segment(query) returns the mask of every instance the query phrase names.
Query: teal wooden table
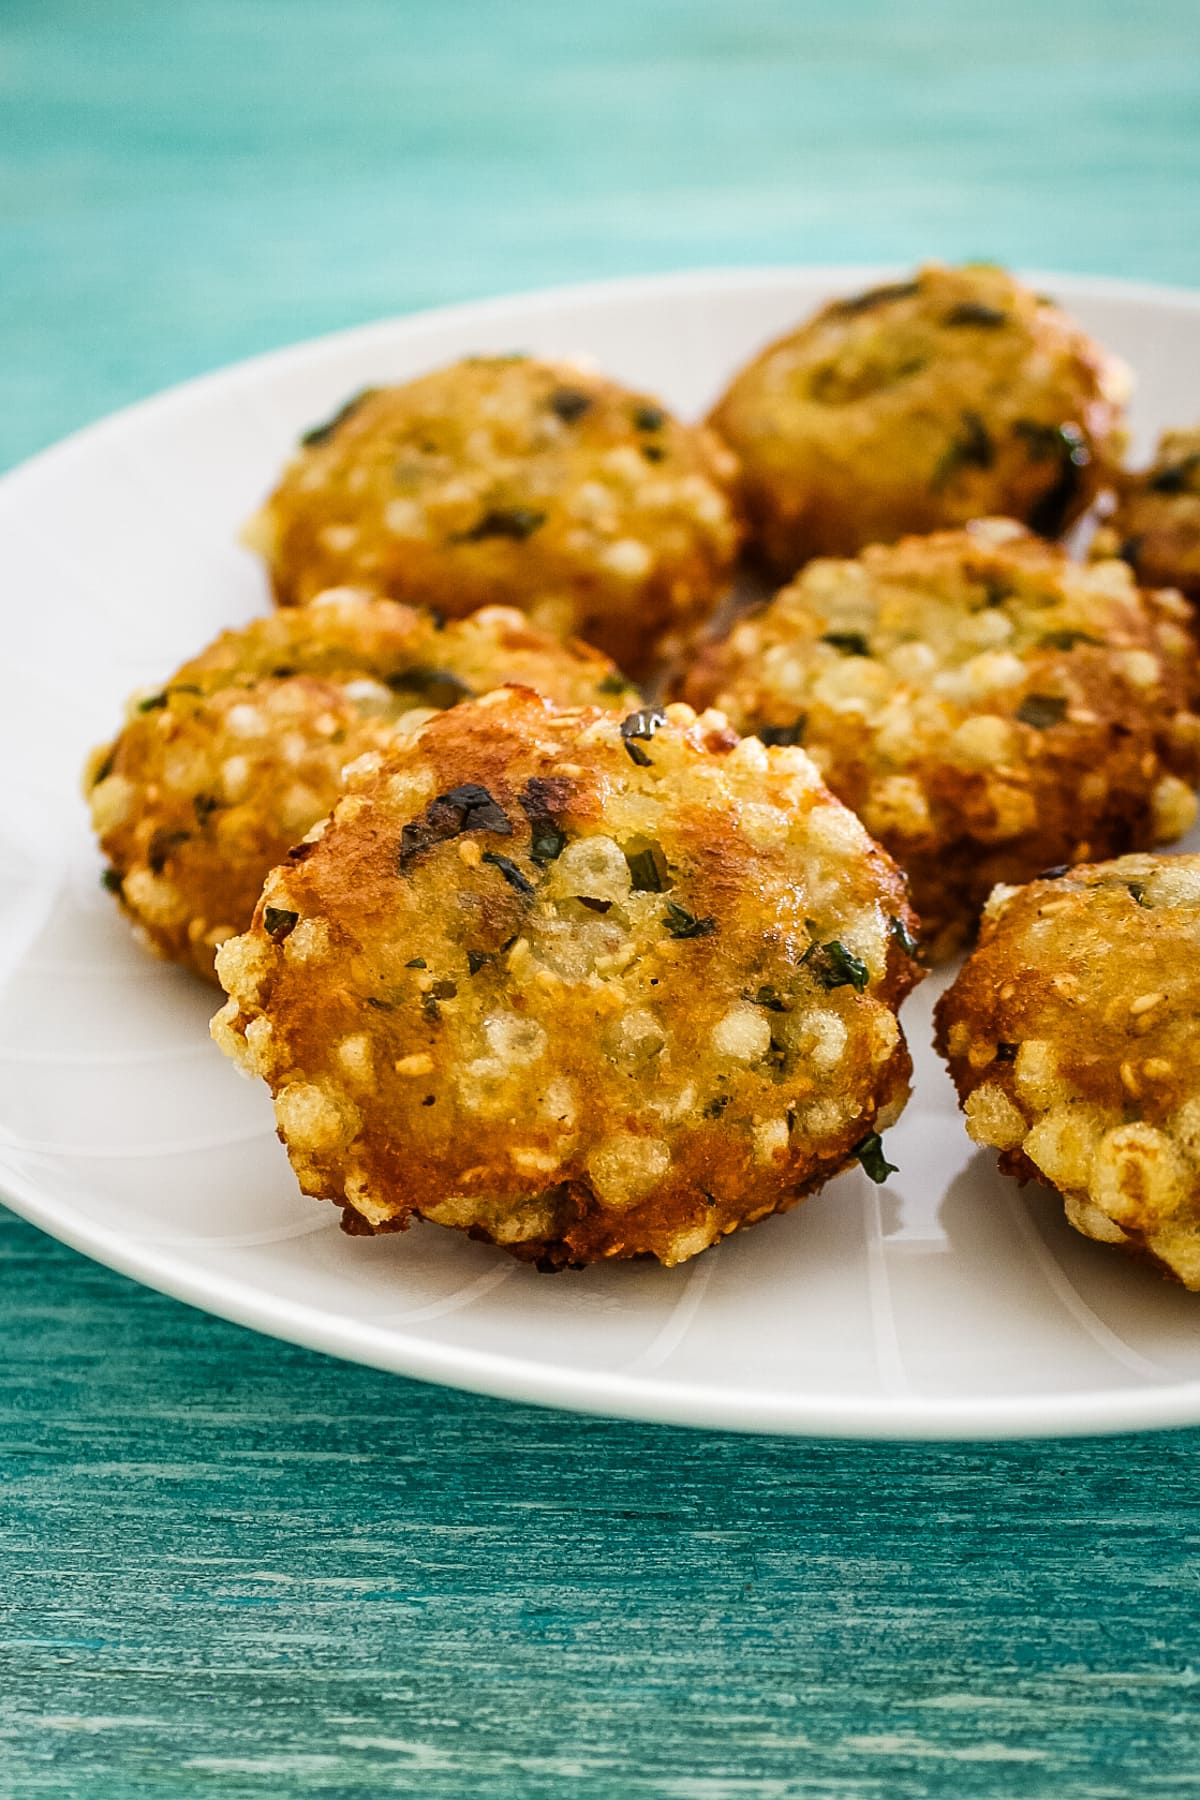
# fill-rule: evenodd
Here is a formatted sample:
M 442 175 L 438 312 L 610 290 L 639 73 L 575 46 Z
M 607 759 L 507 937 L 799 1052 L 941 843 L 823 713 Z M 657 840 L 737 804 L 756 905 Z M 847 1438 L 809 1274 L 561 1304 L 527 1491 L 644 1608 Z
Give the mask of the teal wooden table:
M 1200 1793 L 1200 1436 L 938 1449 L 732 1439 L 539 1413 L 397 1381 L 252 1336 L 130 1285 L 5 1216 L 0 1236 L 0 1796 L 178 1797 L 650 1795 L 666 1799 L 1111 1800 Z M 0 5 L 0 463 L 161 384 L 287 340 L 387 312 L 556 280 L 708 264 L 965 256 L 1199 283 L 1200 99 L 1193 0 L 975 4 L 697 0 L 446 3 L 44 0 L 37 8 Z

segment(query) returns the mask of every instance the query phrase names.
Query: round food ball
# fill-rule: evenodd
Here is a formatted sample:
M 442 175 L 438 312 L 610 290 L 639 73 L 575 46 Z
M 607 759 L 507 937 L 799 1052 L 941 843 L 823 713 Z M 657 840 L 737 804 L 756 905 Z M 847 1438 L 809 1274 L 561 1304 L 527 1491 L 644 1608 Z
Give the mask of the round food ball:
M 387 759 L 368 757 L 304 856 L 270 875 L 250 932 L 222 946 L 217 971 L 231 998 L 213 1024 L 217 1042 L 273 1089 L 279 1130 L 305 1193 L 334 1200 L 355 1232 L 399 1230 L 415 1216 L 470 1232 L 547 1268 L 645 1254 L 678 1264 L 742 1225 L 791 1206 L 859 1156 L 879 1180 L 886 1171 L 877 1134 L 901 1112 L 911 1067 L 895 1011 L 919 976 L 901 878 L 856 819 L 827 792 L 805 753 L 738 740 L 718 715 L 646 708 L 621 720 L 592 708 L 561 711 L 523 691 L 502 690 L 428 722 Z
M 947 1059 L 973 1140 L 1000 1150 L 1000 1169 L 1023 1182 L 1034 1178 L 1059 1191 L 1070 1223 L 1084 1235 L 1151 1259 L 1167 1275 L 1200 1290 L 1200 1046 L 1195 1031 L 1200 1008 L 1200 856 L 1132 855 L 1047 875 L 1019 889 L 999 887 L 987 903 L 978 946 L 936 1008 L 937 1047 Z
M 1127 560 L 1141 583 L 1180 589 L 1193 604 L 1200 604 L 1200 426 L 1189 431 L 1171 431 L 1162 436 L 1150 469 L 1122 477 L 1118 507 L 1107 527 L 1097 537 L 1098 547 L 1107 554 L 1116 554 Z
M 523 614 L 495 607 L 444 627 L 428 613 L 342 591 L 329 593 L 305 611 L 280 613 L 224 634 L 156 691 L 133 697 L 120 736 L 92 754 L 84 778 L 93 824 L 110 865 L 104 877 L 150 948 L 212 980 L 215 949 L 225 938 L 248 927 L 267 872 L 328 811 L 340 791 L 345 763 L 459 701 L 509 681 L 521 681 L 569 705 L 589 701 L 626 710 L 638 698 L 606 658 L 582 644 L 565 645 L 532 629 Z
M 683 695 L 693 706 L 714 705 L 739 729 L 773 742 L 803 742 L 831 787 L 906 870 L 927 941 L 936 955 L 947 954 L 968 934 L 993 883 L 1025 880 L 1045 866 L 1166 842 L 1188 829 L 1197 813 L 1192 789 L 1200 776 L 1200 721 L 1191 711 L 1200 681 L 1185 605 L 1173 594 L 1140 593 L 1123 562 L 1082 565 L 1010 521 L 986 520 L 968 528 L 869 548 L 855 560 L 817 560 L 760 612 L 736 625 L 726 642 L 708 647 L 682 682 Z
M 571 364 L 520 357 L 475 357 L 405 384 L 365 391 L 305 437 L 280 484 L 246 534 L 266 558 L 280 604 L 302 604 L 330 585 L 353 581 L 457 617 L 487 603 L 517 606 L 546 631 L 584 636 L 633 672 L 645 672 L 660 644 L 712 612 L 726 585 L 742 532 L 728 489 L 736 468 L 733 457 L 706 429 L 679 424 L 657 401 Z
M 1120 422 L 1128 383 L 1126 372 L 1056 307 L 990 264 L 951 268 L 931 263 L 910 279 L 825 305 L 812 319 L 765 349 L 735 377 L 710 419 L 739 457 L 754 544 L 768 564 L 786 578 L 813 555 L 851 555 L 866 545 L 994 514 L 1011 515 L 1045 536 L 1056 536 L 1085 509 L 1107 480 L 1121 442 Z

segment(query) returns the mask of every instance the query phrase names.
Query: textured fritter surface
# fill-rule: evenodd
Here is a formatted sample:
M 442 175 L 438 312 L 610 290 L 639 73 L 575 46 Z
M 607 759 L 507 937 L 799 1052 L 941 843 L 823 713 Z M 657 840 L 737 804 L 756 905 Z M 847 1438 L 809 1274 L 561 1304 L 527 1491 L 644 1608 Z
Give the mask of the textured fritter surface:
M 987 905 L 978 947 L 936 1008 L 937 1044 L 949 1064 L 973 1140 L 1000 1150 L 1000 1168 L 1021 1180 L 1037 1179 L 1060 1191 L 1070 1224 L 1089 1237 L 1150 1257 L 1189 1288 L 1200 1289 L 1200 995 L 1200 857 L 1133 855 L 1036 881 L 1020 889 L 998 888 Z
M 860 1154 L 878 1171 L 876 1134 L 900 1113 L 911 1068 L 895 1009 L 917 979 L 902 881 L 891 862 L 825 788 L 804 752 L 737 740 L 722 718 L 677 707 L 617 719 L 592 709 L 566 713 L 512 689 L 433 719 L 387 760 L 369 757 L 304 858 L 272 872 L 250 932 L 222 947 L 217 968 L 232 999 L 213 1023 L 218 1043 L 272 1086 L 279 1130 L 304 1191 L 342 1205 L 351 1230 L 397 1230 L 414 1215 L 471 1232 L 548 1267 L 646 1253 L 673 1265 L 741 1225 L 790 1206 Z
M 1122 561 L 1081 565 L 1009 521 L 982 519 L 969 528 L 870 548 L 855 560 L 816 560 L 762 610 L 704 652 L 681 686 L 690 704 L 719 706 L 737 729 L 806 746 L 830 786 L 906 870 L 927 940 L 939 955 L 963 939 L 994 882 L 1025 880 L 1046 866 L 1151 846 L 1182 834 L 1195 818 L 1194 784 L 1200 775 L 1200 722 L 1190 710 L 1200 684 L 1185 604 L 1174 594 L 1140 593 Z
M 524 683 L 565 704 L 596 703 L 625 710 L 637 700 L 607 659 L 581 644 L 565 645 L 533 629 L 521 613 L 496 607 L 442 628 L 430 614 L 342 591 L 301 612 L 283 612 L 224 634 L 156 691 L 132 699 L 121 735 L 92 755 L 84 778 L 94 826 L 110 865 L 105 879 L 152 949 L 212 979 L 215 948 L 225 938 L 248 927 L 266 873 L 334 804 L 346 763 L 459 701 L 512 680 Z
M 1103 549 L 1126 558 L 1143 584 L 1178 587 L 1193 603 L 1200 603 L 1200 426 L 1188 431 L 1172 431 L 1162 435 L 1151 468 L 1122 478 L 1118 507 L 1105 531 L 1098 535 Z
M 889 542 L 907 532 L 931 531 L 989 514 L 1013 515 L 1044 535 L 1056 536 L 1083 511 L 1107 479 L 1119 445 L 1118 427 L 1128 377 L 1064 313 L 993 266 L 926 266 L 909 280 L 834 302 L 766 349 L 736 376 L 710 420 L 740 456 L 754 541 L 765 559 L 784 577 L 814 555 L 851 555 L 870 542 Z
M 742 533 L 727 491 L 735 460 L 708 430 L 680 424 L 656 401 L 573 365 L 522 358 L 472 358 L 400 386 L 370 390 L 349 403 L 335 419 L 309 433 L 274 494 L 248 529 L 248 539 L 266 556 L 280 603 L 302 603 L 333 583 L 356 582 L 457 616 L 489 603 L 514 604 L 548 631 L 580 634 L 633 672 L 645 671 L 657 643 L 712 612 L 724 588 Z

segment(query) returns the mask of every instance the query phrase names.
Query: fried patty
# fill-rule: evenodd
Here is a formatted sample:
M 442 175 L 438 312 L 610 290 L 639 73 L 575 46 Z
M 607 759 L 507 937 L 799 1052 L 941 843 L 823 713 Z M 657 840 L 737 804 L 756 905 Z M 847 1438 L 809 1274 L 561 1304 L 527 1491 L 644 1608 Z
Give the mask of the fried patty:
M 1200 428 L 1167 432 L 1161 438 L 1150 468 L 1121 478 L 1117 510 L 1098 540 L 1103 551 L 1124 557 L 1143 584 L 1178 588 L 1194 604 L 1200 603 Z
M 711 613 L 725 588 L 743 531 L 728 492 L 735 460 L 709 431 L 680 424 L 657 400 L 569 363 L 514 357 L 474 357 L 400 386 L 368 390 L 348 402 L 329 422 L 307 433 L 279 485 L 246 534 L 267 559 L 279 603 L 302 604 L 329 586 L 351 581 L 458 617 L 488 603 L 517 606 L 544 629 L 593 641 L 631 672 L 645 672 L 661 643 Z
M 1200 1289 L 1200 993 L 1200 856 L 1132 855 L 1047 876 L 1019 889 L 999 887 L 986 907 L 979 945 L 936 1008 L 937 1041 L 957 1087 L 971 1138 L 999 1150 L 1000 1169 L 1023 1182 L 1033 1178 L 1059 1190 L 1069 1222 L 1086 1236 L 1142 1256 L 1191 1289 Z
M 1185 604 L 1173 593 L 1140 592 L 1121 561 L 1081 565 L 1009 520 L 982 520 L 967 528 L 870 548 L 854 560 L 816 560 L 760 612 L 736 625 L 727 641 L 709 646 L 678 685 L 688 703 L 722 709 L 736 728 L 773 742 L 803 743 L 833 790 L 907 871 L 927 941 L 936 955 L 948 953 L 969 934 L 994 883 L 1025 881 L 1042 868 L 1151 846 L 1180 836 L 1196 817 L 1193 788 L 1200 777 L 1200 722 L 1193 712 L 1200 680 Z
M 279 1129 L 304 1192 L 338 1204 L 351 1231 L 395 1231 L 417 1216 L 472 1233 L 546 1268 L 644 1254 L 679 1264 L 738 1227 L 789 1207 L 858 1157 L 882 1177 L 878 1134 L 902 1110 L 911 1066 L 895 1012 L 919 976 L 902 879 L 856 818 L 829 794 L 805 753 L 738 739 L 719 715 L 644 708 L 621 720 L 593 708 L 560 710 L 522 690 L 503 690 L 429 721 L 387 757 L 365 757 L 328 823 L 268 879 L 251 931 L 223 945 L 217 971 L 231 997 L 212 1028 L 223 1049 L 271 1085 Z
M 1053 538 L 1083 511 L 1110 476 L 1122 439 L 1120 427 L 1128 376 L 1063 311 L 990 264 L 951 268 L 932 263 L 905 280 L 833 302 L 767 348 L 737 374 L 709 420 L 738 454 L 755 546 L 780 577 L 788 577 L 813 555 L 851 555 L 871 542 L 891 542 L 905 533 L 931 531 L 990 514 L 1006 514 Z
M 428 613 L 342 591 L 302 611 L 281 612 L 224 634 L 155 691 L 133 697 L 120 735 L 91 756 L 84 779 L 95 829 L 110 865 L 104 878 L 150 948 L 212 980 L 215 946 L 249 925 L 266 873 L 330 809 L 340 790 L 344 764 L 463 699 L 516 679 L 568 705 L 591 701 L 625 710 L 638 698 L 606 658 L 582 644 L 564 645 L 535 629 L 512 609 L 492 608 L 444 628 Z

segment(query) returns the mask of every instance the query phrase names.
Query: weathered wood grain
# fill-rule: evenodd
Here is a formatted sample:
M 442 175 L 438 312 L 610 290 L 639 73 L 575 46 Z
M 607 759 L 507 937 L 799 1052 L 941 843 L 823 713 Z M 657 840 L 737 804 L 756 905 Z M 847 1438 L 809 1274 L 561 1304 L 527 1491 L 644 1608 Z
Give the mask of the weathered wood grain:
M 934 1449 L 733 1439 L 539 1413 L 417 1386 L 269 1342 L 142 1291 L 5 1218 L 0 1233 L 0 1796 L 84 1800 L 333 1796 L 653 1796 L 657 1800 L 1115 1800 L 1200 1793 L 1200 1434 L 1050 1445 Z M 906 4 L 875 0 L 613 0 L 600 8 L 552 1 L 182 0 L 172 7 L 48 0 L 0 9 L 0 465 L 162 383 L 305 334 L 424 304 L 588 276 L 719 263 L 986 254 L 1029 264 L 1197 282 L 1200 77 L 1192 0 Z
M 113 1796 L 355 1794 L 547 1796 L 572 1791 L 696 1800 L 775 1800 L 794 1795 L 1090 1800 L 1191 1792 L 1200 1763 L 1197 1435 L 1006 1447 L 869 1447 L 693 1434 L 521 1409 L 408 1383 L 285 1346 L 215 1321 L 104 1272 L 10 1218 L 0 1230 L 0 1407 L 4 1484 L 0 1526 L 0 1792 L 105 1800 Z

